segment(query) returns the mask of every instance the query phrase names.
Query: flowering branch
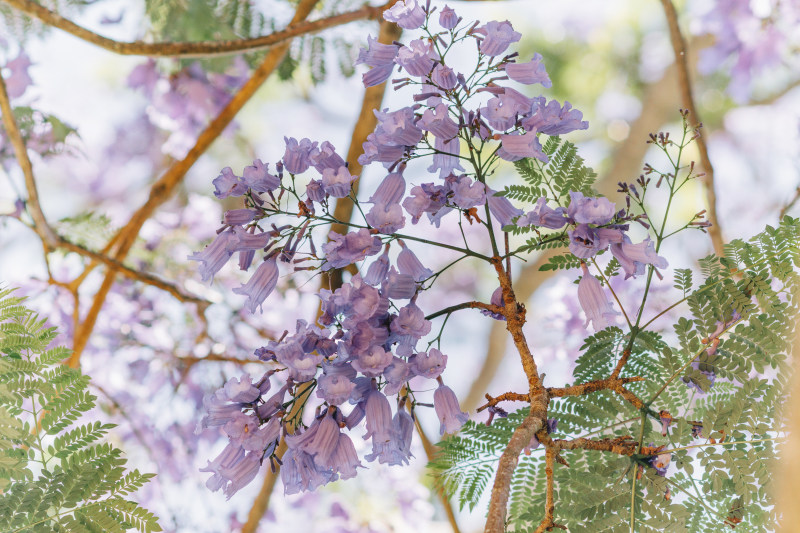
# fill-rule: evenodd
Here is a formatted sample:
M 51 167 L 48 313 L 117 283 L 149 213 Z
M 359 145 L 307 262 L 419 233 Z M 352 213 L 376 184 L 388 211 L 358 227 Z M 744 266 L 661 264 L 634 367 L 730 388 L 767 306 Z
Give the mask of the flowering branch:
M 384 5 L 375 7 L 368 5 L 356 10 L 313 21 L 294 21 L 287 29 L 256 38 L 198 42 L 171 42 L 151 43 L 140 41 L 122 42 L 107 38 L 78 25 L 32 0 L 3 0 L 8 4 L 22 12 L 44 23 L 62 30 L 83 40 L 120 55 L 139 55 L 153 57 L 203 57 L 260 50 L 289 41 L 294 38 L 358 20 L 375 19 L 386 9 L 392 6 L 398 0 L 391 0 Z
M 285 42 L 271 49 L 263 61 L 255 70 L 250 78 L 234 96 L 228 104 L 199 136 L 197 141 L 185 158 L 173 164 L 151 188 L 149 199 L 134 214 L 125 226 L 112 238 L 115 244 L 114 258 L 119 261 L 124 260 L 145 222 L 161 204 L 167 201 L 190 168 L 209 147 L 280 63 L 289 48 L 289 43 Z M 69 363 L 73 368 L 79 364 L 81 354 L 88 341 L 106 297 L 113 284 L 117 272 L 115 268 L 110 267 L 93 301 L 89 312 L 75 332 L 73 350 Z M 297 23 L 307 16 L 319 0 L 302 0 L 298 6 L 291 23 Z

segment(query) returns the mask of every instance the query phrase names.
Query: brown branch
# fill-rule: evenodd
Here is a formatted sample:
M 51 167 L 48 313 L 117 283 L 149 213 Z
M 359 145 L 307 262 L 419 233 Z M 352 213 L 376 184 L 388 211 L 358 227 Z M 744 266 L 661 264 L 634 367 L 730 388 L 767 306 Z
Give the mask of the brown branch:
M 23 173 L 28 196 L 27 202 L 34 225 L 34 229 L 41 239 L 45 247 L 45 254 L 55 245 L 56 239 L 55 234 L 47 222 L 40 205 L 39 197 L 31 162 L 22 136 L 14 116 L 4 79 L 0 72 L 0 108 L 3 124 L 13 147 L 17 160 Z
M 571 450 L 578 449 L 598 451 L 603 451 L 625 456 L 631 456 L 637 453 L 648 455 L 654 455 L 663 450 L 664 446 L 643 446 L 640 453 L 639 450 L 638 442 L 630 436 L 623 436 L 612 439 L 603 439 L 595 440 L 584 438 L 577 438 L 568 440 L 560 439 L 553 440 L 553 445 L 559 450 Z
M 129 278 L 155 287 L 165 291 L 173 296 L 178 300 L 185 303 L 193 303 L 199 306 L 199 312 L 203 312 L 207 306 L 212 303 L 207 300 L 190 294 L 175 285 L 149 273 L 138 271 L 126 266 L 119 261 L 105 255 L 88 249 L 78 244 L 72 242 L 60 236 L 56 236 L 56 247 L 74 252 L 111 267 L 119 271 L 119 273 Z
M 543 419 L 546 414 L 546 396 L 541 394 L 537 399 L 536 403 L 532 405 L 529 413 L 520 425 L 515 430 L 506 448 L 503 452 L 498 463 L 495 479 L 492 490 L 485 529 L 485 533 L 505 533 L 505 527 L 509 489 L 512 477 L 519 460 L 519 456 L 523 449 L 530 444 L 532 437 L 544 426 Z
M 526 321 L 526 311 L 524 305 L 517 300 L 508 274 L 504 271 L 501 260 L 495 256 L 492 261 L 500 283 L 504 301 L 503 314 L 506 318 L 506 329 L 511 335 L 520 357 L 528 382 L 531 401 L 541 391 L 541 383 L 536 363 L 525 338 L 522 328 Z
M 694 102 L 688 64 L 686 42 L 679 28 L 677 12 L 671 0 L 661 0 L 669 27 L 670 38 L 678 68 L 678 75 L 682 104 L 688 111 L 696 129 L 703 125 Z M 715 253 L 720 257 L 724 256 L 724 241 L 717 214 L 717 205 L 715 189 L 714 172 L 710 159 L 704 135 L 698 135 L 697 144 L 700 154 L 701 164 L 705 172 L 705 179 L 706 197 L 708 205 L 707 212 L 708 219 L 711 224 L 708 231 Z
M 603 390 L 610 390 L 615 391 L 624 384 L 634 382 L 642 381 L 645 379 L 641 377 L 613 378 L 592 381 L 581 384 L 566 387 L 556 388 L 547 388 L 548 396 L 553 397 L 580 396 Z
M 488 392 L 485 397 L 488 401 L 487 403 L 477 408 L 476 411 L 480 412 L 486 409 L 486 408 L 494 406 L 503 401 L 519 401 L 528 402 L 530 399 L 530 394 L 524 394 L 511 392 L 507 392 L 493 398 Z
M 546 493 L 545 516 L 535 531 L 535 533 L 540 533 L 551 530 L 555 527 L 566 530 L 567 528 L 554 522 L 554 464 L 557 452 L 557 449 L 549 446 L 546 450 L 545 462 L 546 484 Z
M 115 235 L 114 258 L 120 262 L 126 257 L 144 223 L 160 205 L 167 201 L 190 168 L 209 147 L 280 63 L 289 48 L 289 42 L 284 42 L 271 49 L 263 61 L 254 71 L 250 78 L 234 96 L 228 104 L 200 135 L 195 144 L 183 159 L 174 163 L 151 188 L 149 198 L 133 215 L 126 225 Z M 70 359 L 70 366 L 78 366 L 81 354 L 87 343 L 106 297 L 112 286 L 117 273 L 116 267 L 110 266 L 105 277 L 81 326 L 76 330 L 72 355 Z M 311 11 L 318 0 L 301 0 L 290 26 L 303 20 Z
M 169 42 L 151 43 L 140 41 L 122 42 L 107 38 L 78 25 L 56 13 L 30 0 L 2 0 L 12 7 L 48 25 L 55 27 L 83 40 L 120 55 L 137 55 L 155 57 L 202 57 L 259 50 L 283 43 L 299 36 L 317 32 L 340 25 L 359 20 L 379 18 L 382 12 L 398 0 L 393 0 L 382 6 L 373 7 L 368 5 L 356 10 L 313 21 L 300 22 L 287 29 L 263 36 L 246 39 L 188 42 Z
M 499 306 L 476 301 L 470 301 L 448 307 L 435 312 L 425 317 L 426 320 L 431 320 L 440 316 L 451 313 L 458 310 L 465 309 L 483 309 L 499 315 L 503 315 L 503 308 Z
M 424 432 L 420 424 L 418 419 L 414 416 L 414 423 L 427 458 L 428 462 L 432 461 L 438 452 L 437 446 L 433 444 Z M 451 527 L 454 533 L 460 533 L 460 531 L 452 505 L 441 487 L 437 487 L 436 492 L 443 506 Z M 413 413 L 410 402 L 406 404 L 409 412 Z

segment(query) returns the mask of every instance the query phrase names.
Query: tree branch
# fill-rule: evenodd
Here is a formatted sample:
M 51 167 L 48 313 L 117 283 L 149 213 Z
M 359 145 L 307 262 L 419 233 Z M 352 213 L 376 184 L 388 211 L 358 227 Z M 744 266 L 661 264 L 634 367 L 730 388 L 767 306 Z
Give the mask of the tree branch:
M 45 247 L 45 254 L 54 247 L 57 239 L 54 232 L 47 222 L 40 205 L 39 197 L 31 162 L 22 136 L 14 116 L 4 79 L 0 72 L 0 108 L 3 123 L 14 150 L 16 158 L 23 173 L 28 197 L 28 204 L 34 224 L 34 229 L 41 239 Z
M 7 4 L 45 24 L 55 27 L 83 40 L 120 55 L 137 55 L 155 57 L 202 57 L 259 50 L 283 43 L 301 35 L 318 32 L 326 29 L 358 20 L 378 18 L 384 10 L 392 6 L 397 0 L 391 0 L 382 6 L 374 7 L 368 5 L 356 10 L 313 21 L 299 22 L 284 30 L 267 35 L 248 39 L 188 42 L 169 42 L 151 43 L 140 41 L 122 42 L 107 38 L 78 25 L 32 0 L 3 0 Z
M 669 27 L 670 38 L 678 68 L 678 76 L 682 102 L 684 107 L 688 110 L 696 128 L 702 127 L 702 123 L 694 102 L 687 57 L 686 43 L 679 27 L 677 13 L 671 0 L 661 0 Z M 698 135 L 697 144 L 700 154 L 701 164 L 706 174 L 705 179 L 706 197 L 708 205 L 708 219 L 711 224 L 708 230 L 716 256 L 724 257 L 724 241 L 717 214 L 717 205 L 715 189 L 714 172 L 710 159 L 704 135 Z
M 151 188 L 149 198 L 133 215 L 127 224 L 112 238 L 115 242 L 114 258 L 120 262 L 126 257 L 144 223 L 160 205 L 167 201 L 190 168 L 209 147 L 280 63 L 289 47 L 289 42 L 285 42 L 272 48 L 263 61 L 255 70 L 250 78 L 234 96 L 228 104 L 200 135 L 197 141 L 185 158 L 173 164 Z M 117 272 L 116 268 L 110 266 L 105 277 L 84 320 L 75 333 L 73 351 L 69 364 L 73 367 L 78 366 L 81 354 L 87 343 L 106 297 L 112 286 Z M 301 0 L 290 25 L 298 23 L 309 14 L 319 0 Z

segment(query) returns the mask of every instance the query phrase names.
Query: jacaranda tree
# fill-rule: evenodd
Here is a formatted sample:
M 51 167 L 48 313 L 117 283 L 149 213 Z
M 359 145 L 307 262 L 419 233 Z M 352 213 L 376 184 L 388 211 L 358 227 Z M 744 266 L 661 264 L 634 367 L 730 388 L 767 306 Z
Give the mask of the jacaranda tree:
M 278 477 L 284 498 L 346 485 L 369 469 L 406 468 L 428 455 L 427 476 L 455 531 L 459 526 L 451 501 L 483 518 L 467 527 L 488 532 L 599 531 L 774 531 L 781 520 L 771 484 L 783 433 L 800 264 L 800 221 L 786 214 L 795 201 L 787 202 L 773 225 L 753 229 L 746 239 L 724 240 L 716 205 L 714 168 L 694 97 L 687 46 L 672 2 L 663 0 L 680 98 L 671 118 L 678 127 L 634 139 L 648 149 L 643 170 L 599 183 L 578 141 L 594 126 L 567 100 L 545 54 L 525 47 L 516 20 L 471 21 L 455 7 L 407 0 L 344 12 L 326 4 L 324 17 L 304 23 L 318 2 L 301 0 L 287 29 L 260 35 L 277 24 L 249 2 L 192 2 L 188 12 L 169 2 L 148 2 L 151 36 L 171 42 L 109 40 L 30 0 L 7 0 L 0 13 L 26 39 L 36 19 L 121 54 L 179 57 L 170 75 L 153 58 L 133 68 L 127 82 L 148 99 L 148 121 L 139 132 L 154 145 L 130 151 L 123 131 L 104 157 L 153 161 L 153 148 L 170 163 L 123 226 L 101 211 L 77 214 L 52 224 L 40 204 L 34 166 L 69 151 L 77 128 L 31 105 L 16 105 L 31 85 L 27 55 L 8 53 L 0 81 L 3 122 L 0 156 L 9 173 L 19 173 L 24 189 L 11 216 L 31 227 L 43 245 L 49 283 L 71 294 L 72 304 L 49 303 L 53 324 L 65 324 L 68 349 L 7 289 L 0 293 L 0 502 L 2 531 L 156 531 L 169 528 L 125 496 L 141 488 L 153 475 L 125 471 L 118 449 L 99 441 L 113 426 L 96 421 L 89 379 L 76 370 L 85 351 L 130 359 L 123 374 L 131 386 L 147 383 L 154 411 L 178 413 L 166 428 L 151 423 L 144 435 L 133 427 L 124 446 L 139 444 L 172 464 L 172 454 L 186 454 L 206 477 L 206 487 L 236 501 L 259 475 L 266 480 L 245 523 L 232 515 L 229 530 L 257 531 Z M 367 93 L 348 151 L 340 151 L 310 123 L 301 124 L 309 137 L 281 135 L 282 122 L 268 123 L 280 147 L 248 150 L 252 164 L 226 166 L 204 185 L 221 203 L 221 222 L 212 203 L 182 204 L 176 217 L 152 218 L 179 188 L 184 177 L 271 73 L 323 83 L 332 60 L 346 77 L 358 70 Z M 704 62 L 738 53 L 731 75 L 734 98 L 749 98 L 753 73 L 770 65 L 755 56 L 780 58 L 795 35 L 785 28 L 797 11 L 769 20 L 760 45 L 739 24 L 759 17 L 749 8 L 722 1 L 705 19 L 719 36 Z M 521 377 L 510 386 L 484 385 L 482 403 L 465 410 L 454 385 L 465 376 L 454 339 L 474 335 L 450 320 L 466 313 L 477 332 L 485 324 L 503 334 L 507 371 Z M 552 371 L 534 345 L 554 321 L 555 302 L 530 301 L 529 278 L 550 273 L 568 278 L 569 333 L 581 339 L 569 372 Z M 342 35 L 331 38 L 305 35 L 362 18 L 380 18 L 380 34 L 362 43 Z M 142 409 L 128 392 L 121 401 L 102 380 L 96 386 L 123 419 Z M 83 271 L 64 282 L 55 255 L 81 258 Z M 461 272 L 491 281 L 465 293 L 453 281 Z M 195 374 L 195 365 L 213 360 L 227 365 L 225 373 Z M 425 435 L 425 418 L 438 418 L 438 444 Z M 227 445 L 212 454 L 203 443 L 221 436 Z M 201 65 L 186 58 L 202 55 L 221 56 Z M 155 379 L 154 360 L 161 360 L 166 378 Z M 175 309 L 163 303 L 162 292 L 179 302 Z M 381 103 L 388 84 L 393 88 L 387 108 Z M 202 21 L 223 29 L 205 35 Z M 216 309 L 223 300 L 230 309 L 224 318 Z M 176 403 L 182 394 L 194 417 Z M 217 277 L 222 295 L 208 292 Z M 705 207 L 692 191 L 706 191 Z

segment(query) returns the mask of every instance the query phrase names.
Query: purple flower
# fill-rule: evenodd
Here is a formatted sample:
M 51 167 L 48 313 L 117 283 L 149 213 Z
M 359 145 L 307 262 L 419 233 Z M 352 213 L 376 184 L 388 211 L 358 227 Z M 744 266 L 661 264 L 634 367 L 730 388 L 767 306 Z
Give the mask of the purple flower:
M 379 285 L 385 280 L 389 270 L 388 246 L 380 257 L 369 266 L 367 273 L 363 278 L 364 283 L 373 286 Z
M 401 405 L 398 410 L 393 419 L 393 428 L 399 445 L 398 447 L 400 452 L 407 457 L 413 457 L 410 450 L 414 428 L 414 421 L 410 414 L 405 411 Z
M 310 158 L 312 151 L 316 149 L 317 143 L 304 138 L 299 142 L 294 138 L 290 138 L 284 137 L 286 145 L 286 150 L 283 159 L 284 168 L 291 174 L 299 174 L 305 172 L 311 164 Z
M 609 228 L 593 228 L 586 224 L 578 224 L 575 229 L 567 232 L 570 238 L 569 249 L 572 254 L 582 259 L 587 259 L 594 256 L 598 252 L 606 248 L 611 243 L 617 243 L 622 242 L 623 234 L 621 230 Z
M 217 198 L 222 199 L 232 196 L 236 197 L 242 195 L 247 192 L 248 185 L 233 173 L 230 167 L 225 167 L 222 170 L 220 175 L 212 181 L 216 191 L 214 193 Z
M 374 386 L 367 394 L 365 407 L 366 419 L 366 432 L 364 436 L 365 440 L 372 438 L 374 443 L 391 439 L 392 429 L 392 419 L 391 408 L 388 400 L 384 394 L 377 390 Z
M 634 245 L 627 236 L 623 236 L 623 242 L 612 244 L 610 248 L 613 255 L 617 258 L 625 273 L 625 279 L 644 273 L 644 264 L 651 264 L 658 268 L 665 269 L 668 265 L 665 258 L 657 255 L 654 244 L 648 237 L 646 240 Z
M 235 294 L 247 295 L 247 299 L 245 304 L 251 313 L 255 313 L 267 297 L 276 287 L 278 278 L 278 268 L 274 257 L 262 262 L 248 282 L 243 286 L 232 289 Z
M 253 386 L 252 381 L 249 375 L 243 374 L 240 379 L 232 377 L 226 383 L 223 389 L 225 394 L 230 401 L 235 402 L 242 402 L 247 403 L 255 401 L 259 397 L 261 393 L 257 387 Z
M 400 391 L 410 378 L 411 378 L 409 366 L 404 360 L 398 357 L 394 357 L 393 362 L 385 370 L 383 375 L 386 380 L 384 391 L 387 394 L 395 394 Z
M 386 351 L 380 346 L 374 346 L 367 352 L 363 352 L 351 362 L 352 366 L 356 371 L 360 372 L 366 376 L 372 378 L 379 377 L 388 366 L 392 363 L 393 357 L 391 353 Z
M 391 75 L 395 64 L 394 60 L 397 55 L 400 46 L 392 44 L 389 45 L 380 43 L 374 37 L 368 36 L 368 49 L 361 49 L 355 64 L 357 65 L 363 63 L 373 68 L 362 76 L 362 82 L 365 87 L 369 87 L 377 85 L 386 81 Z
M 521 227 L 532 225 L 552 229 L 559 229 L 567 223 L 567 218 L 565 217 L 566 211 L 562 206 L 555 209 L 550 208 L 547 204 L 547 199 L 543 197 L 538 199 L 534 209 L 517 220 L 516 224 Z
M 462 174 L 452 185 L 452 202 L 459 207 L 463 209 L 484 205 L 486 201 L 486 189 L 484 184 L 477 181 L 473 182 L 468 176 Z
M 261 452 L 246 452 L 240 445 L 230 442 L 214 461 L 209 462 L 207 466 L 199 470 L 203 472 L 211 472 L 215 474 L 206 482 L 206 486 L 213 491 L 222 489 L 228 499 L 255 478 L 260 468 L 260 462 Z
M 500 22 L 496 21 L 491 21 L 484 25 L 476 29 L 472 32 L 485 36 L 480 45 L 480 51 L 484 54 L 490 56 L 496 56 L 502 54 L 508 47 L 512 43 L 520 40 L 521 34 L 513 30 L 512 25 L 507 21 Z
M 522 125 L 526 130 L 538 132 L 553 136 L 565 134 L 575 130 L 582 130 L 588 128 L 588 121 L 582 121 L 582 113 L 577 110 L 571 109 L 571 103 L 565 102 L 563 109 L 556 100 L 552 100 L 546 103 L 545 97 L 535 97 L 533 106 L 534 112 L 527 118 L 522 121 Z
M 447 190 L 444 186 L 431 183 L 427 183 L 420 186 L 415 186 L 411 189 L 410 194 L 403 202 L 403 206 L 412 217 L 412 223 L 416 224 L 424 213 L 427 213 L 432 220 L 445 207 L 446 201 Z
M 612 220 L 615 213 L 615 205 L 604 197 L 586 197 L 580 192 L 569 192 L 571 200 L 567 210 L 567 215 L 579 224 L 590 224 L 601 225 L 609 223 Z
M 489 189 L 487 195 L 487 201 L 491 214 L 500 225 L 501 228 L 512 224 L 513 219 L 523 214 L 523 210 L 514 207 L 508 199 L 504 197 L 494 195 L 496 191 Z
M 401 241 L 398 241 L 403 249 L 398 256 L 397 261 L 398 270 L 399 270 L 401 274 L 409 274 L 415 281 L 419 282 L 432 276 L 433 272 L 422 264 L 414 253 Z
M 385 20 L 396 23 L 401 27 L 405 29 L 416 29 L 422 26 L 425 20 L 425 11 L 418 5 L 416 0 L 400 0 L 389 9 L 383 12 L 383 16 Z
M 585 328 L 591 322 L 593 327 L 596 332 L 606 328 L 614 321 L 614 317 L 618 314 L 613 308 L 610 302 L 605 295 L 598 279 L 590 274 L 585 264 L 586 263 L 582 263 L 583 276 L 578 285 L 578 300 L 586 316 Z
M 509 63 L 505 65 L 504 69 L 509 78 L 515 81 L 525 84 L 532 84 L 539 83 L 547 88 L 552 87 L 552 83 L 542 63 L 543 58 L 540 54 L 536 53 L 530 61 L 526 63 Z
M 406 70 L 409 75 L 419 77 L 428 75 L 433 67 L 433 60 L 434 54 L 432 44 L 421 39 L 417 39 L 410 42 L 408 46 L 401 47 L 394 61 Z
M 324 373 L 318 380 L 317 396 L 332 405 L 339 405 L 347 401 L 356 385 L 346 375 L 340 374 L 332 374 Z
M 442 64 L 437 64 L 434 69 L 431 75 L 431 81 L 439 87 L 443 89 L 448 90 L 455 88 L 457 83 L 457 78 L 455 73 L 449 66 Z
M 315 148 L 310 153 L 310 159 L 311 163 L 318 172 L 323 173 L 325 169 L 331 169 L 335 171 L 342 167 L 347 165 L 339 154 L 335 150 L 334 146 L 329 141 L 324 141 L 321 145 L 319 149 Z
M 502 287 L 498 287 L 492 294 L 490 301 L 490 304 L 505 308 L 505 303 L 502 291 Z M 482 309 L 481 313 L 496 320 L 506 321 L 506 317 L 502 314 L 494 313 L 486 309 Z
M 671 461 L 671 453 L 662 453 L 651 458 L 650 461 L 651 466 L 656 470 L 657 475 L 665 477 L 668 469 L 669 464 Z
M 253 160 L 253 165 L 245 167 L 243 171 L 243 180 L 246 186 L 254 191 L 263 193 L 277 189 L 280 185 L 280 179 L 276 176 L 269 174 L 268 169 L 268 164 L 263 164 L 260 159 Z
M 319 487 L 335 479 L 335 475 L 332 469 L 320 468 L 315 464 L 312 456 L 302 451 L 289 448 L 282 458 L 283 465 L 281 468 L 281 479 L 284 485 L 284 491 L 286 495 L 295 494 L 304 491 L 312 491 Z
M 443 28 L 449 30 L 455 28 L 461 19 L 457 15 L 453 9 L 446 5 L 440 12 L 439 19 L 439 25 Z
M 241 405 L 238 403 L 232 403 L 224 389 L 219 389 L 212 394 L 206 395 L 203 399 L 203 406 L 207 414 L 202 418 L 200 426 L 197 431 L 199 433 L 202 428 L 217 427 L 225 424 L 239 413 L 241 413 Z
M 430 332 L 431 328 L 431 322 L 425 319 L 424 314 L 413 302 L 401 308 L 397 317 L 392 320 L 390 327 L 392 334 L 390 338 L 390 342 L 398 342 L 397 354 L 401 356 L 410 356 L 417 341 Z
M 394 60 L 400 47 L 399 45 L 391 44 L 383 44 L 371 36 L 368 36 L 368 49 L 361 48 L 355 64 L 365 64 L 371 67 L 380 67 L 394 64 Z
M 381 145 L 398 146 L 414 146 L 421 140 L 423 132 L 415 123 L 416 121 L 412 107 L 406 107 L 393 112 L 374 110 L 375 115 L 378 119 L 379 123 L 375 131 L 375 137 L 373 141 Z
M 285 366 L 289 372 L 289 376 L 295 381 L 301 383 L 311 380 L 316 374 L 318 365 L 322 362 L 323 358 L 321 354 L 306 353 L 296 339 L 288 339 L 283 342 L 276 345 L 274 349 L 277 361 Z
M 357 473 L 356 468 L 362 466 L 357 454 L 353 443 L 349 436 L 343 433 L 339 433 L 337 444 L 326 466 L 328 466 L 338 473 L 341 479 L 345 480 L 356 476 Z
M 252 221 L 258 213 L 257 211 L 250 209 L 236 209 L 224 212 L 223 223 L 229 225 L 241 226 Z
M 459 130 L 458 125 L 449 115 L 448 107 L 443 103 L 437 105 L 434 109 L 427 109 L 417 123 L 422 128 L 433 133 L 437 138 L 446 139 L 451 139 L 457 135 Z
M 227 244 L 227 251 L 233 253 L 233 252 L 252 251 L 264 248 L 273 237 L 272 232 L 252 233 L 239 226 L 235 226 L 232 228 L 235 238 L 229 240 Z
M 399 203 L 405 192 L 405 180 L 400 173 L 395 172 L 387 175 L 378 187 L 373 195 L 369 199 L 369 201 L 377 204 L 392 204 Z
M 386 145 L 381 143 L 374 132 L 367 137 L 367 141 L 362 144 L 363 154 L 359 156 L 358 161 L 360 165 L 367 165 L 373 162 L 383 162 L 388 166 L 393 164 L 401 158 L 405 152 L 405 147 L 401 145 Z
M 397 231 L 405 226 L 405 218 L 402 212 L 402 209 L 399 203 L 387 204 L 376 203 L 365 216 L 367 223 L 381 233 L 388 235 Z
M 357 178 L 351 175 L 346 166 L 341 166 L 335 170 L 329 167 L 324 169 L 322 173 L 322 186 L 324 191 L 329 195 L 335 198 L 344 198 L 349 194 L 352 182 Z
M 411 299 L 416 293 L 417 285 L 412 276 L 408 274 L 401 274 L 392 266 L 381 285 L 381 292 L 385 297 L 393 299 Z
M 514 161 L 528 157 L 533 157 L 544 162 L 548 162 L 548 157 L 543 151 L 537 135 L 535 131 L 530 131 L 521 135 L 516 132 L 506 135 L 500 135 L 502 146 L 497 152 L 498 156 L 507 161 Z
M 431 348 L 428 353 L 422 352 L 418 353 L 409 359 L 410 370 L 416 375 L 430 379 L 435 379 L 439 377 L 445 368 L 447 361 L 447 356 L 435 348 Z
M 214 276 L 230 258 L 233 252 L 228 251 L 228 246 L 237 239 L 236 235 L 231 231 L 222 231 L 215 239 L 212 243 L 206 246 L 202 252 L 196 252 L 188 256 L 189 260 L 197 261 L 201 262 L 200 272 L 202 281 L 204 282 L 212 280 Z
M 505 88 L 502 93 L 489 100 L 486 105 L 480 109 L 481 116 L 486 119 L 491 127 L 499 131 L 504 131 L 514 126 L 518 114 L 525 114 L 531 109 L 531 100 L 512 89 Z
M 459 138 L 454 138 L 449 140 L 445 140 L 439 137 L 435 137 L 434 148 L 436 152 L 433 156 L 433 163 L 426 169 L 430 172 L 434 172 L 438 169 L 440 172 L 440 178 L 445 178 L 456 170 L 464 171 L 464 169 L 460 164 L 459 159 L 460 147 Z
M 377 254 L 381 249 L 381 241 L 379 237 L 372 236 L 368 230 L 363 228 L 356 232 L 350 232 L 343 236 L 335 232 L 330 233 L 331 241 L 323 245 L 323 251 L 326 257 L 326 261 L 321 268 L 324 270 L 329 270 L 333 268 L 342 268 L 348 265 L 362 260 L 369 256 Z
M 467 414 L 461 411 L 458 401 L 454 392 L 440 381 L 440 386 L 434 391 L 434 403 L 435 411 L 440 422 L 440 434 L 451 433 L 455 433 L 460 430 L 463 425 L 470 418 Z
M 310 202 L 315 202 L 320 203 L 325 200 L 326 194 L 321 180 L 315 180 L 311 179 L 306 187 L 306 196 Z

